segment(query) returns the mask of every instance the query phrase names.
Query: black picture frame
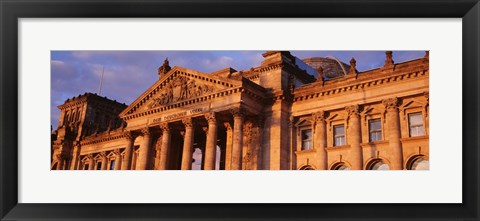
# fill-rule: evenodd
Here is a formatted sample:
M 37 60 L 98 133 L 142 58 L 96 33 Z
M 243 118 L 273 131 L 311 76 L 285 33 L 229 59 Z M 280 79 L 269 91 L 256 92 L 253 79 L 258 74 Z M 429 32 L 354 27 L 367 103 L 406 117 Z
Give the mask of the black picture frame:
M 480 5 L 478 0 L 369 0 L 365 1 L 345 0 L 261 0 L 257 1 L 217 0 L 148 0 L 140 1 L 130 0 L 116 1 L 66 0 L 62 1 L 52 0 L 0 0 L 1 29 L 0 122 L 0 220 L 159 220 L 184 220 L 188 219 L 217 220 L 270 220 L 274 219 L 295 220 L 479 220 L 479 118 L 479 75 Z M 166 17 L 211 17 L 215 18 L 230 17 L 284 17 L 288 18 L 301 17 L 307 18 L 318 17 L 361 17 L 382 18 L 389 17 L 412 18 L 438 18 L 451 17 L 462 18 L 463 70 L 462 80 L 463 124 L 463 175 L 463 203 L 459 204 L 24 204 L 18 203 L 18 80 L 18 18 L 75 18 L 77 17 L 101 18 Z M 447 120 L 456 120 L 447 116 Z

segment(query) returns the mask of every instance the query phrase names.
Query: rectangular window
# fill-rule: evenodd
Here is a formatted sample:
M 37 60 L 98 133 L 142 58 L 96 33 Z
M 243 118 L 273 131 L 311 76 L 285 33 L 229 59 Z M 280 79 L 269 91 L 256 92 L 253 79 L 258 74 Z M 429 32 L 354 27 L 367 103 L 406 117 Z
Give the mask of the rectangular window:
M 311 150 L 312 148 L 312 130 L 310 129 L 308 130 L 303 130 L 301 131 L 302 141 L 302 150 Z
M 372 142 L 382 140 L 381 120 L 382 119 L 371 119 L 373 120 L 369 120 L 369 141 Z
M 422 113 L 418 112 L 419 113 L 413 113 L 408 115 L 409 121 L 409 127 L 410 137 L 423 136 L 425 135 L 424 130 L 423 124 L 423 120 Z
M 115 160 L 111 160 L 110 163 L 110 170 L 114 170 L 115 166 Z
M 103 163 L 99 162 L 98 161 L 96 170 L 101 170 L 102 164 Z
M 335 125 L 334 128 L 334 146 L 341 146 L 345 145 L 345 133 L 344 126 L 343 124 L 341 125 Z

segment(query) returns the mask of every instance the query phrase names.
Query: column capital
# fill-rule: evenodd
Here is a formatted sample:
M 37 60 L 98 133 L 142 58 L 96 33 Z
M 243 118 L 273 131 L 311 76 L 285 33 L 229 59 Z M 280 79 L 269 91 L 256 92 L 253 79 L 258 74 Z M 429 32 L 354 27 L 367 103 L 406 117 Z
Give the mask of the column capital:
M 141 133 L 143 136 L 148 135 L 146 136 L 150 135 L 151 132 L 149 127 L 145 127 L 141 129 Z
M 231 110 L 231 112 L 234 118 L 242 118 L 243 120 L 244 115 L 244 111 L 240 108 L 235 108 Z
M 205 113 L 204 115 L 210 125 L 211 124 L 218 122 L 216 120 L 216 113 L 214 112 L 207 112 L 209 113 Z
M 429 101 L 429 91 L 424 91 L 423 95 L 426 99 L 428 103 Z
M 169 124 L 165 122 L 164 123 L 160 123 L 160 126 L 159 124 L 160 129 L 164 132 L 169 132 L 170 130 Z
M 312 118 L 315 124 L 316 123 L 325 122 L 325 112 L 323 111 L 319 111 L 317 112 L 316 112 L 312 114 Z
M 394 111 L 398 110 L 399 101 L 398 98 L 394 97 L 395 98 L 391 98 L 385 99 L 381 102 L 385 105 L 385 109 L 387 110 Z
M 224 125 L 227 131 L 232 131 L 232 127 L 230 123 L 231 122 L 224 122 Z
M 68 156 L 64 153 L 59 153 L 55 155 L 57 159 L 57 160 L 62 161 L 60 160 L 65 160 L 67 157 Z
M 124 130 L 123 135 L 127 140 L 132 140 L 136 137 L 134 132 L 132 131 L 125 131 Z
M 360 110 L 359 105 L 348 105 L 350 106 L 346 106 L 345 109 L 348 113 L 349 116 L 354 117 L 352 116 L 356 116 L 358 117 L 360 113 Z
M 107 156 L 106 152 L 104 150 L 102 153 L 101 151 L 99 155 L 103 158 L 106 158 Z
M 193 122 L 191 117 L 187 117 L 182 119 L 182 123 L 184 124 L 185 128 L 192 128 L 193 126 Z
M 92 155 L 91 153 L 87 155 L 87 158 L 90 160 L 94 160 L 94 158 L 93 153 Z
M 288 127 L 291 128 L 293 127 L 295 118 L 294 117 L 293 115 L 290 115 L 288 121 Z
M 113 153 L 117 156 L 121 155 L 121 150 L 118 148 L 114 150 Z

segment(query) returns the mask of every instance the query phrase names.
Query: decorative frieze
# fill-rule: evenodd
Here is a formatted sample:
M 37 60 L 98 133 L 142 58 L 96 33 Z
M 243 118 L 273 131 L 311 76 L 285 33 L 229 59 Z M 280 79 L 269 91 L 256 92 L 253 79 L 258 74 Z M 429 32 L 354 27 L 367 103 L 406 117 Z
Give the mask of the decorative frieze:
M 210 85 L 198 83 L 196 80 L 182 76 L 177 75 L 170 81 L 165 83 L 160 92 L 158 92 L 159 95 L 153 99 L 148 106 L 150 108 L 167 105 L 171 103 L 203 95 L 209 93 L 213 92 L 214 87 Z

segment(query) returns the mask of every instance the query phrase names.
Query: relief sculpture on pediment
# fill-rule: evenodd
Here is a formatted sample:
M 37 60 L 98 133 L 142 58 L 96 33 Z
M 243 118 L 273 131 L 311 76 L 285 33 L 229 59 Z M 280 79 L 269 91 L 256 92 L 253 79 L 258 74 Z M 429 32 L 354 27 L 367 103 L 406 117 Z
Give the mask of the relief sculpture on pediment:
M 153 108 L 170 104 L 171 103 L 203 95 L 214 91 L 214 87 L 209 85 L 203 84 L 198 84 L 195 80 L 187 78 L 183 76 L 179 76 L 171 81 L 166 83 L 159 93 L 148 106 L 148 108 Z

